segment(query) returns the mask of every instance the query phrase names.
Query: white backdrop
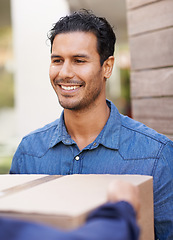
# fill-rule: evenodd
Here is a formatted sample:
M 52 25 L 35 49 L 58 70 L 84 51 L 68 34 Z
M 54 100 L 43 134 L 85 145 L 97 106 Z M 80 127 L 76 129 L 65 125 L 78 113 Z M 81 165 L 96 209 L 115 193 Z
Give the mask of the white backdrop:
M 57 96 L 51 86 L 49 79 L 50 50 L 49 41 L 47 41 L 47 33 L 51 28 L 53 23 L 57 22 L 60 17 L 69 13 L 69 7 L 66 0 L 51 0 L 47 1 L 39 0 L 11 0 L 12 17 L 13 37 L 14 56 L 15 68 L 15 101 L 16 123 L 16 132 L 18 137 L 22 137 L 31 131 L 43 126 L 59 117 L 62 110 L 58 102 Z

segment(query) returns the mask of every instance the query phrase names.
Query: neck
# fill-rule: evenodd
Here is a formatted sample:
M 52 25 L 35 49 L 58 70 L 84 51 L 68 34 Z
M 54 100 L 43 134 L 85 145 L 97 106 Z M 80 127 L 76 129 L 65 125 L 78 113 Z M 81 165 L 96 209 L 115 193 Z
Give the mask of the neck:
M 101 131 L 105 125 L 109 117 L 110 111 L 109 107 L 107 105 L 105 100 L 104 103 L 100 103 L 97 105 L 93 105 L 92 109 L 88 109 L 80 111 L 76 111 L 65 109 L 64 110 L 64 117 L 65 123 L 67 130 L 71 137 L 77 144 L 79 149 L 81 150 L 88 145 L 94 141 Z

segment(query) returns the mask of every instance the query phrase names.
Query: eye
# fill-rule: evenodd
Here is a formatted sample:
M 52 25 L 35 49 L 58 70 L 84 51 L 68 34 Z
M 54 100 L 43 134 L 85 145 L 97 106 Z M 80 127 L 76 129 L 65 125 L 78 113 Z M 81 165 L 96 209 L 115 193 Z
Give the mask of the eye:
M 62 64 L 63 63 L 63 59 L 61 58 L 57 58 L 53 57 L 52 59 L 51 57 L 51 63 L 54 64 Z
M 73 61 L 80 64 L 81 63 L 85 63 L 86 61 L 82 59 L 76 59 Z
M 54 59 L 53 62 L 56 63 L 62 63 L 64 61 L 61 59 Z

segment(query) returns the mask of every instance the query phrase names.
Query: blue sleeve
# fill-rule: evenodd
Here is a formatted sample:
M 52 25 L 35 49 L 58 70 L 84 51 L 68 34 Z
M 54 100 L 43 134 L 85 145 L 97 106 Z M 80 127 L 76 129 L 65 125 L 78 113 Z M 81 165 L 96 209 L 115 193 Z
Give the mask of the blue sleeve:
M 160 154 L 156 165 L 154 171 L 153 175 L 154 177 L 154 210 L 155 216 L 154 220 L 155 230 L 156 239 L 163 240 L 173 240 L 173 142 L 170 141 L 165 145 Z
M 21 142 L 18 147 L 13 157 L 11 166 L 10 171 L 9 173 L 12 174 L 20 174 L 21 172 L 21 168 L 20 164 L 21 166 L 22 151 L 22 142 Z
M 86 222 L 83 226 L 79 228 L 72 231 L 68 231 L 64 232 L 56 229 L 41 225 L 17 220 L 4 218 L 0 218 L 0 239 L 9 240 L 36 240 L 40 239 L 45 240 L 104 240 L 137 240 L 139 236 L 139 229 L 136 223 L 135 213 L 131 205 L 126 202 L 121 202 L 117 203 L 108 203 L 102 206 L 91 213 Z

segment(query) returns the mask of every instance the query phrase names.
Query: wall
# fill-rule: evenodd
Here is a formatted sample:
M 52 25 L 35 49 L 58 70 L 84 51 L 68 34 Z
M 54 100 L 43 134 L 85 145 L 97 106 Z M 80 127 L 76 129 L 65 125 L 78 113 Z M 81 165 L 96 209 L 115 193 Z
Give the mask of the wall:
M 132 110 L 133 118 L 166 135 L 173 140 L 173 0 L 126 0 L 127 6 L 128 31 L 131 56 L 131 92 Z

